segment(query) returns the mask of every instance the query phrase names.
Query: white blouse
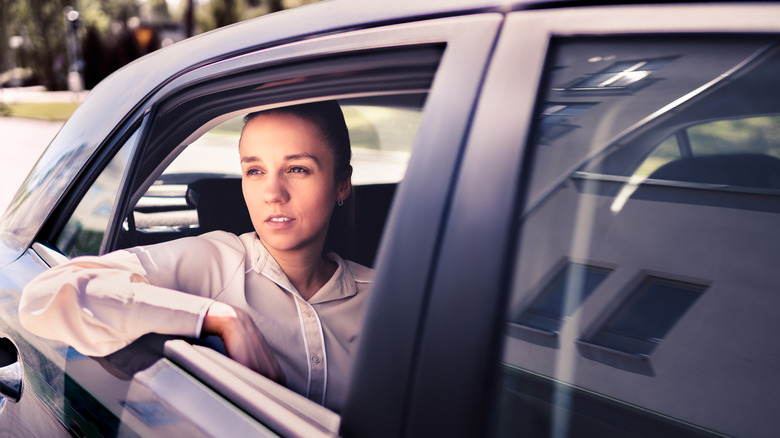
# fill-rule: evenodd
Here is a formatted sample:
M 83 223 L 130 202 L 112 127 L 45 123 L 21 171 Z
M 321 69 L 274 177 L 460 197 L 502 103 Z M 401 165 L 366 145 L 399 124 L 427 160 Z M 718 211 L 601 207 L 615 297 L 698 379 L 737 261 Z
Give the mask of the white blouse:
M 110 268 L 88 268 L 70 263 L 55 267 L 39 275 L 24 288 L 19 309 L 20 320 L 24 328 L 37 335 L 67 343 L 83 354 L 91 356 L 104 356 L 120 349 L 146 333 L 199 337 L 204 316 L 214 299 L 248 311 L 273 350 L 286 377 L 287 387 L 338 412 L 344 402 L 369 293 L 373 270 L 330 253 L 329 258 L 339 266 L 331 279 L 308 301 L 303 299 L 254 232 L 236 236 L 228 232 L 217 231 L 200 236 L 180 239 L 159 244 L 122 250 L 98 257 L 78 257 L 71 262 L 95 262 Z

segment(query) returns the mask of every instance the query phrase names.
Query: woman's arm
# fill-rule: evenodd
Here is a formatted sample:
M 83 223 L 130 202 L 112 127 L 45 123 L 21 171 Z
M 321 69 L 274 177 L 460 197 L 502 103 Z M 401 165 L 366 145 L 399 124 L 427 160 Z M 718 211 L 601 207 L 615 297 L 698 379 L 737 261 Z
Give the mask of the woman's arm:
M 208 298 L 151 285 L 143 275 L 144 271 L 133 254 L 121 251 L 108 256 L 79 258 L 70 263 L 53 268 L 41 274 L 25 286 L 20 300 L 19 315 L 21 324 L 28 330 L 37 335 L 67 343 L 83 354 L 93 356 L 104 356 L 122 348 L 144 334 L 153 333 L 188 336 L 200 336 L 198 322 L 213 301 Z
M 198 337 L 202 334 L 220 335 L 230 358 L 282 384 L 285 377 L 272 351 L 247 313 L 206 297 L 216 296 L 237 275 L 243 275 L 244 257 L 243 247 L 236 237 L 225 233 L 214 233 L 202 237 L 181 239 L 162 244 L 119 251 L 98 257 L 82 257 L 44 272 L 29 283 L 23 290 L 19 308 L 20 321 L 26 329 L 39 336 L 67 343 L 83 354 L 93 356 L 104 356 L 120 349 L 147 333 Z

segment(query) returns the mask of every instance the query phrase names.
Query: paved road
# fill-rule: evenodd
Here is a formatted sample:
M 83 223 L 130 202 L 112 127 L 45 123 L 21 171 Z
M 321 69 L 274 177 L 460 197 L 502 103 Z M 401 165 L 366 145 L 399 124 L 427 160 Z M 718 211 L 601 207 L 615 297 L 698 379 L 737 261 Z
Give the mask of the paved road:
M 7 206 L 35 163 L 63 124 L 62 122 L 5 117 L 0 117 L 0 216 L 4 212 Z

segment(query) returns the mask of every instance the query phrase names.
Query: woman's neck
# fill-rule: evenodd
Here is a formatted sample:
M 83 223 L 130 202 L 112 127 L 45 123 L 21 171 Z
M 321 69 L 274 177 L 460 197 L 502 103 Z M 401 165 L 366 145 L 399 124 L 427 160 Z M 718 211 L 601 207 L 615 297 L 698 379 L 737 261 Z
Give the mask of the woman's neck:
M 301 295 L 307 301 L 329 281 L 337 269 L 337 265 L 323 256 L 321 252 L 304 254 L 298 252 L 288 253 L 287 252 L 280 254 L 272 254 L 272 255 L 292 284 Z

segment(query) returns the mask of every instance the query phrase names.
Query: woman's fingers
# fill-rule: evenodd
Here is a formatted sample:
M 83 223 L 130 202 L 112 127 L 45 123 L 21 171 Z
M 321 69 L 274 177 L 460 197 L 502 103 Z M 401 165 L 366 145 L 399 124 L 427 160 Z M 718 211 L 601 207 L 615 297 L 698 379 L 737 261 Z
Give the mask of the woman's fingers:
M 204 320 L 203 333 L 219 335 L 223 340 L 227 354 L 234 360 L 263 375 L 281 384 L 285 384 L 286 378 L 273 352 L 262 334 L 257 328 L 249 315 L 245 312 L 221 302 L 215 302 L 209 309 Z

